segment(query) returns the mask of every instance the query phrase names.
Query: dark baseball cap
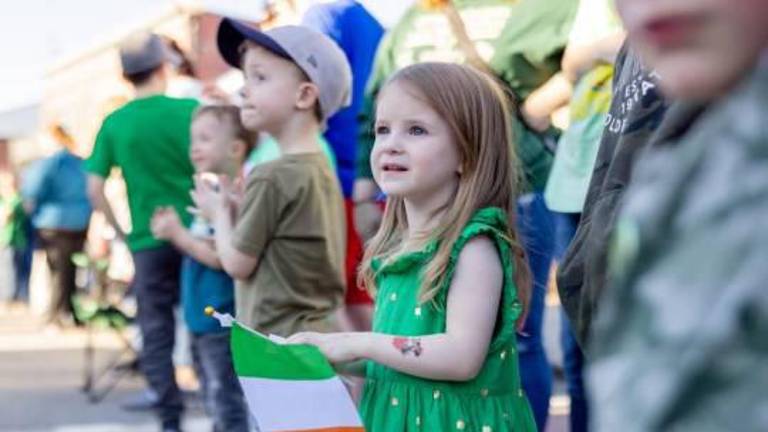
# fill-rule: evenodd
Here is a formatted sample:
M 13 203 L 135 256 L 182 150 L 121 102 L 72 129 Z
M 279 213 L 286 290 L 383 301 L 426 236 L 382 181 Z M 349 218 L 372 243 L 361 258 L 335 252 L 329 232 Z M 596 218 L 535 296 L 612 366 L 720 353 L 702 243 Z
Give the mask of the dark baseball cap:
M 341 109 L 351 104 L 351 90 L 352 78 L 351 69 L 345 54 L 337 44 L 326 35 L 304 26 L 279 26 L 266 31 L 261 31 L 242 22 L 225 17 L 219 27 L 217 37 L 218 48 L 225 61 L 233 67 L 241 68 L 241 54 L 239 50 L 245 40 L 250 41 L 278 56 L 291 61 L 299 67 L 319 89 L 319 104 L 324 121 Z
M 134 74 L 149 71 L 163 64 L 168 58 L 167 48 L 165 44 L 159 36 L 153 33 L 141 33 L 130 38 L 120 45 L 120 58 L 122 69 L 125 74 Z

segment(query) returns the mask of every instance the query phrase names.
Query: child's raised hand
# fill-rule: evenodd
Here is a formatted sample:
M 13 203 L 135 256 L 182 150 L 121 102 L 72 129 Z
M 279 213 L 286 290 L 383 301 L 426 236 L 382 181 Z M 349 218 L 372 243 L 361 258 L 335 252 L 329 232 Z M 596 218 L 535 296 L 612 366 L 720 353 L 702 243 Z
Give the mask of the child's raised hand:
M 12 213 L 10 207 L 6 206 L 0 206 L 0 226 L 5 226 L 10 222 Z
M 202 93 L 203 97 L 213 103 L 218 104 L 233 104 L 232 98 L 229 94 L 215 84 L 207 84 L 203 86 Z
M 326 357 L 332 363 L 346 363 L 360 359 L 365 338 L 365 333 L 328 333 L 302 332 L 289 337 L 286 344 L 306 344 L 316 346 Z
M 181 221 L 176 211 L 173 207 L 158 207 L 155 211 L 152 217 L 150 225 L 153 236 L 158 239 L 165 240 L 171 240 L 177 234 L 179 230 L 183 228 Z
M 218 186 L 221 193 L 227 198 L 228 204 L 230 207 L 236 210 L 239 208 L 244 192 L 244 187 L 243 182 L 239 179 L 232 180 L 228 175 L 220 175 L 218 178 Z
M 213 221 L 218 211 L 229 209 L 229 201 L 220 188 L 220 178 L 213 174 L 207 173 L 199 174 L 194 177 L 195 188 L 190 194 L 201 216 L 209 221 Z
M 230 202 L 231 207 L 236 211 L 238 211 L 243 200 L 244 195 L 245 191 L 245 183 L 242 178 L 238 178 L 231 182 L 231 186 L 229 189 L 228 195 Z

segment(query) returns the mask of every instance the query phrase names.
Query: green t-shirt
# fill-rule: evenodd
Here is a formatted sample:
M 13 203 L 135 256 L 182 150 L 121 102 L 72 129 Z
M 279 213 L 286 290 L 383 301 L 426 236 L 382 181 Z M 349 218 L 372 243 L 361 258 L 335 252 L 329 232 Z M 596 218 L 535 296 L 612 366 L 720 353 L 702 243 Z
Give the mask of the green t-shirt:
M 578 4 L 577 0 L 455 0 L 454 3 L 479 54 L 516 95 L 521 101 L 559 70 L 561 57 L 569 35 Z M 420 62 L 437 61 L 463 63 L 465 55 L 458 45 L 449 23 L 442 10 L 429 8 L 417 4 L 410 8 L 398 23 L 383 39 L 379 47 L 361 115 L 360 144 L 357 169 L 359 177 L 372 177 L 369 161 L 373 140 L 374 100 L 380 88 L 393 73 L 409 65 Z M 513 121 L 516 147 L 529 184 L 533 189 L 542 190 L 547 179 L 553 156 L 543 145 L 539 137 L 523 129 L 519 121 Z
M 247 164 L 250 168 L 258 165 L 276 160 L 281 156 L 280 148 L 276 140 L 270 136 L 266 136 L 253 150 L 248 157 Z M 322 151 L 327 157 L 333 171 L 336 172 L 337 164 L 336 158 L 329 144 L 321 134 L 318 138 Z
M 583 211 L 587 193 L 604 128 L 605 120 L 611 104 L 612 90 L 613 64 L 601 62 L 582 75 L 575 84 L 569 105 L 569 125 L 560 138 L 552 168 L 544 193 L 547 206 L 550 210 L 566 213 L 579 213 Z M 581 0 L 569 39 L 569 46 L 581 46 L 590 44 L 621 31 L 622 27 L 620 20 L 615 12 L 613 0 Z
M 156 95 L 132 101 L 110 114 L 104 121 L 96 139 L 93 151 L 86 163 L 86 170 L 91 173 L 106 178 L 114 166 L 120 168 L 126 185 L 132 225 L 132 229 L 126 241 L 133 252 L 159 246 L 164 243 L 152 236 L 149 225 L 152 214 L 158 206 L 174 206 L 185 224 L 189 224 L 191 218 L 186 209 L 191 203 L 188 191 L 193 188 L 192 177 L 195 171 L 189 159 L 190 127 L 192 113 L 199 103 L 195 100 L 170 98 L 163 95 Z

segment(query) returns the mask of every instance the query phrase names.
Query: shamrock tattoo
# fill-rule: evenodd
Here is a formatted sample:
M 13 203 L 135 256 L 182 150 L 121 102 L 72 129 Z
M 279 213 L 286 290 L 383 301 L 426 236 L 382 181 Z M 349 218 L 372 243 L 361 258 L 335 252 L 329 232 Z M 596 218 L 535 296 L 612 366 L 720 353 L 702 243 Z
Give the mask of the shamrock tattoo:
M 403 355 L 407 355 L 411 352 L 414 356 L 418 357 L 422 354 L 423 350 L 421 343 L 419 338 L 413 338 L 395 337 L 392 342 L 393 346 L 400 351 Z

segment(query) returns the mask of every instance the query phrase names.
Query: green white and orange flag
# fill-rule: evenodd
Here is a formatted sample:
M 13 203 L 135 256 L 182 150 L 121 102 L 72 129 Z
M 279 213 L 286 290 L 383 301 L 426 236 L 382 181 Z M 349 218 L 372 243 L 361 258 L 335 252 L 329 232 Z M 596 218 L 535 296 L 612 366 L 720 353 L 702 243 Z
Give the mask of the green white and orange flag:
M 358 412 L 343 383 L 327 360 L 316 347 L 305 345 L 288 345 L 282 344 L 240 324 L 229 316 L 213 313 L 223 325 L 231 324 L 231 347 L 234 366 L 252 414 L 256 420 L 261 432 L 285 431 L 364 432 Z

